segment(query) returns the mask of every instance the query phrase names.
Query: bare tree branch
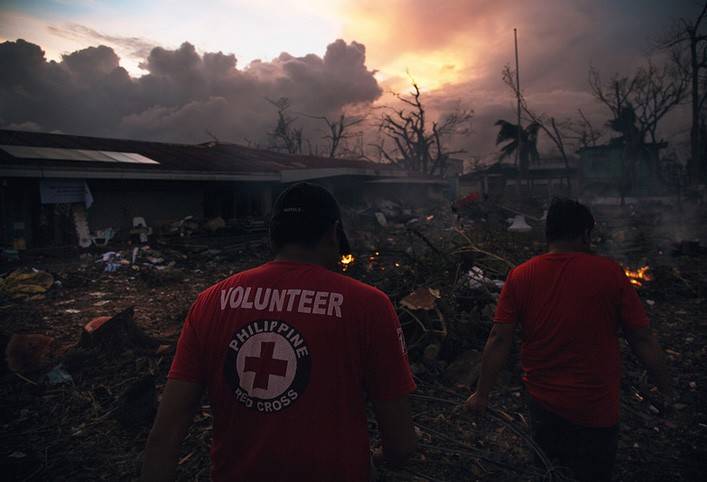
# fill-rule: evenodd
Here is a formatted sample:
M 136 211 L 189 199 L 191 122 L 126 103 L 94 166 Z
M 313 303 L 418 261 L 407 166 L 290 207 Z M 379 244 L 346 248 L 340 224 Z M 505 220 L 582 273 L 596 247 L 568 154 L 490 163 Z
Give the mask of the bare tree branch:
M 397 164 L 409 170 L 421 172 L 430 175 L 443 175 L 450 155 L 464 151 L 451 151 L 445 147 L 446 140 L 453 135 L 468 133 L 473 111 L 460 106 L 454 111 L 443 116 L 429 125 L 428 115 L 422 100 L 422 94 L 417 83 L 411 79 L 412 90 L 406 95 L 392 92 L 392 94 L 404 107 L 400 109 L 387 108 L 379 119 L 379 130 L 384 137 L 391 139 L 395 147 L 391 152 L 386 149 L 383 142 L 375 145 L 380 157 Z
M 266 100 L 276 108 L 278 117 L 275 127 L 268 135 L 270 141 L 269 150 L 283 151 L 292 154 L 299 154 L 303 153 L 303 132 L 302 128 L 296 128 L 291 125 L 298 119 L 289 116 L 288 111 L 291 105 L 289 99 L 284 96 L 276 100 L 266 98 Z M 311 152 L 311 143 L 309 151 Z

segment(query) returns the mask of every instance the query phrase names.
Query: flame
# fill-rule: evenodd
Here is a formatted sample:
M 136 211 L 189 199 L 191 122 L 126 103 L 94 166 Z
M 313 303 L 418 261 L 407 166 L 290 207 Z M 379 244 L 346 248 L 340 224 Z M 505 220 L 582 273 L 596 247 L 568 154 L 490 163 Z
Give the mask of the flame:
M 342 263 L 343 271 L 346 271 L 348 268 L 355 260 L 354 256 L 351 254 L 345 254 L 347 255 L 342 255 L 340 261 L 341 265 Z
M 653 280 L 652 275 L 647 271 L 651 268 L 647 265 L 633 270 L 629 269 L 631 268 L 624 267 L 624 271 L 629 280 L 631 284 L 638 287 L 642 286 L 644 282 Z

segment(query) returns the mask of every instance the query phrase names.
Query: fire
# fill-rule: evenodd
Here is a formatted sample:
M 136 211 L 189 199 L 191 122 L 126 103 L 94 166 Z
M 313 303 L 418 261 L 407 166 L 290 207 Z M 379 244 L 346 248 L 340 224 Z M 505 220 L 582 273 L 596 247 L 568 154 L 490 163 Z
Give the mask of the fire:
M 340 262 L 342 265 L 343 271 L 346 271 L 348 268 L 355 260 L 354 256 L 351 254 L 345 254 L 347 255 L 342 255 Z
M 629 280 L 631 284 L 638 287 L 642 286 L 644 282 L 653 280 L 653 278 L 648 271 L 651 268 L 647 265 L 633 270 L 629 269 L 631 268 L 624 267 L 624 271 Z

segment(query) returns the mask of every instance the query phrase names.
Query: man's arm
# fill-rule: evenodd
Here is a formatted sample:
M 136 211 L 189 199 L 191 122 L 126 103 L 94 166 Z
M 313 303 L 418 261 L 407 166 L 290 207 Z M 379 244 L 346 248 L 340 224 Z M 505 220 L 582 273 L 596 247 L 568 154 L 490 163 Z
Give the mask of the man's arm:
M 200 401 L 203 390 L 201 385 L 171 378 L 166 384 L 155 421 L 149 436 L 145 450 L 141 480 L 145 482 L 170 481 L 175 480 L 178 453 L 181 443 L 184 439 L 193 419 L 195 411 Z
M 510 352 L 512 344 L 514 328 L 514 324 L 508 323 L 494 323 L 485 346 L 482 356 L 481 368 L 476 390 L 466 401 L 464 405 L 467 410 L 474 411 L 483 412 L 486 408 L 488 404 L 488 396 L 497 379 L 498 375 L 505 364 Z
M 386 461 L 394 465 L 401 465 L 411 455 L 415 452 L 417 444 L 408 398 L 405 396 L 396 400 L 390 401 L 373 401 L 373 407 L 381 434 L 383 445 L 383 455 Z
M 637 328 L 624 328 L 625 336 L 629 343 L 633 352 L 636 356 L 646 368 L 651 376 L 656 382 L 658 388 L 662 395 L 668 397 L 672 397 L 672 383 L 669 371 L 664 354 L 652 330 L 647 326 Z

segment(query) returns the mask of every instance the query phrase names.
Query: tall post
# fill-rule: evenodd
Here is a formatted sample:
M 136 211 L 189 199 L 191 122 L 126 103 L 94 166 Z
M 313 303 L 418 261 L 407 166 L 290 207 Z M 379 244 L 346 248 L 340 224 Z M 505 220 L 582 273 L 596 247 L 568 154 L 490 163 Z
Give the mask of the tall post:
M 521 106 L 520 91 L 519 68 L 518 42 L 517 37 L 517 29 L 514 27 L 515 62 L 516 69 L 516 84 L 517 106 L 517 144 L 515 152 L 515 165 L 518 170 L 517 181 L 517 185 L 519 193 L 521 188 L 520 184 L 521 180 L 521 168 L 519 160 L 521 145 L 522 126 L 521 125 Z

